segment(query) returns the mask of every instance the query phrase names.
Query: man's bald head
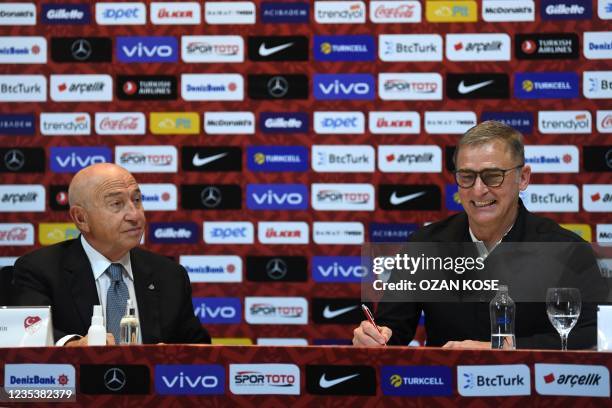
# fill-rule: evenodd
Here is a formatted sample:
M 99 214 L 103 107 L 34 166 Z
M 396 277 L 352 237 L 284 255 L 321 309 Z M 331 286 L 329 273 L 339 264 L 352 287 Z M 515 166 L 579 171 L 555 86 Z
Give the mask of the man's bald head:
M 117 165 L 110 163 L 98 163 L 84 168 L 75 174 L 69 186 L 68 193 L 70 207 L 77 205 L 84 207 L 88 206 L 95 197 L 95 193 L 106 180 L 113 179 L 123 179 L 127 182 L 131 182 L 136 183 L 132 175 L 125 169 Z

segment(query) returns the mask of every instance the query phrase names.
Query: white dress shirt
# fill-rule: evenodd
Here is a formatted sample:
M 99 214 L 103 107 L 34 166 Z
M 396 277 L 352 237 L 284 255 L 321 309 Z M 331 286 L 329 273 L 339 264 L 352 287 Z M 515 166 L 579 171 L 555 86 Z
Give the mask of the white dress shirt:
M 111 283 L 111 277 L 105 272 L 112 263 L 120 263 L 123 267 L 123 279 L 128 289 L 129 296 L 134 306 L 137 319 L 139 319 L 138 304 L 136 297 L 134 285 L 134 280 L 131 265 L 129 252 L 123 257 L 117 261 L 113 262 L 109 260 L 90 245 L 82 234 L 80 237 L 81 243 L 92 268 L 94 278 L 98 295 L 102 309 L 103 316 L 105 321 L 107 293 Z M 78 335 L 73 334 L 62 337 L 55 345 L 62 346 L 69 340 L 75 337 L 82 337 Z M 138 341 L 142 344 L 142 336 L 140 331 Z M 93 306 L 91 312 L 93 315 Z

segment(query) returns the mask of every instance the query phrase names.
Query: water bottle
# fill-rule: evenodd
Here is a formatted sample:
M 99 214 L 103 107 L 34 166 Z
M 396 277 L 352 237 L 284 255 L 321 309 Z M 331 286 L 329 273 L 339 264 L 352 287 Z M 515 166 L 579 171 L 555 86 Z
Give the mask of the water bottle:
M 492 349 L 516 349 L 515 342 L 514 324 L 515 314 L 515 304 L 508 294 L 508 287 L 505 285 L 500 285 L 496 296 L 491 300 L 490 305 L 491 333 L 491 343 Z
M 126 313 L 123 317 L 120 322 L 120 344 L 124 345 L 135 344 L 139 344 L 139 333 L 140 329 L 138 320 L 135 313 L 135 308 L 131 299 L 128 299 L 127 302 Z

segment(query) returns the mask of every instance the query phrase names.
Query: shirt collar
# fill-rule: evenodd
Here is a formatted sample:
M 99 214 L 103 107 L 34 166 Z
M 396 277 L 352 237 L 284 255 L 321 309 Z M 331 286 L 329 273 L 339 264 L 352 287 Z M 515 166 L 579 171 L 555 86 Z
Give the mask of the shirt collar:
M 118 261 L 112 262 L 90 245 L 81 233 L 80 239 L 84 250 L 89 260 L 93 273 L 94 279 L 97 280 L 103 275 L 110 265 L 112 263 L 120 263 L 126 272 L 129 279 L 133 281 L 133 276 L 132 272 L 129 252 L 120 259 Z
M 489 251 L 483 241 L 479 240 L 473 233 L 470 226 L 468 227 L 471 240 L 475 243 L 480 256 L 480 257 L 485 258 L 497 247 L 511 230 L 514 226 L 513 223 L 500 240 L 499 240 L 492 246 Z

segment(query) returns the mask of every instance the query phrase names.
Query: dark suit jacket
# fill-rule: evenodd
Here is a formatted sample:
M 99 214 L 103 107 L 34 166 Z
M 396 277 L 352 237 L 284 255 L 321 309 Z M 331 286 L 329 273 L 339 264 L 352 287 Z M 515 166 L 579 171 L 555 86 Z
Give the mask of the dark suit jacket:
M 19 258 L 15 264 L 14 279 L 15 291 L 12 302 L 16 305 L 51 305 L 55 341 L 68 334 L 86 335 L 91 322 L 94 304 L 100 304 L 91 266 L 79 239 L 66 241 L 34 251 Z M 142 340 L 144 344 L 167 343 L 210 343 L 210 337 L 194 314 L 192 302 L 190 281 L 184 268 L 167 258 L 139 248 L 135 248 L 130 251 L 131 263 L 140 321 Z
M 442 346 L 448 341 L 474 340 L 483 341 L 490 341 L 490 329 L 489 304 L 483 302 L 463 303 L 417 303 L 379 302 L 376 313 L 377 325 L 390 327 L 394 331 L 389 344 L 406 345 L 413 339 L 421 313 L 424 312 L 428 346 Z M 533 348 L 560 349 L 560 338 L 548 319 L 545 303 L 517 303 L 515 311 L 515 332 L 517 348 Z M 519 212 L 513 227 L 503 239 L 503 242 L 584 242 L 579 236 L 562 228 L 552 220 L 534 215 L 527 211 L 519 199 Z M 472 242 L 469 234 L 467 214 L 461 213 L 439 222 L 431 224 L 414 233 L 409 241 L 416 242 Z M 585 292 L 581 286 L 583 301 L 580 319 L 570 334 L 568 340 L 568 348 L 581 349 L 590 348 L 596 345 L 596 305 L 585 303 Z M 607 284 L 600 278 L 591 276 L 592 286 L 606 289 Z M 537 279 L 539 271 L 535 268 L 524 267 L 523 273 L 531 274 L 531 279 Z M 586 256 L 587 262 L 596 262 L 590 251 Z M 494 260 L 497 249 L 487 259 L 486 263 Z

